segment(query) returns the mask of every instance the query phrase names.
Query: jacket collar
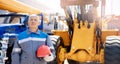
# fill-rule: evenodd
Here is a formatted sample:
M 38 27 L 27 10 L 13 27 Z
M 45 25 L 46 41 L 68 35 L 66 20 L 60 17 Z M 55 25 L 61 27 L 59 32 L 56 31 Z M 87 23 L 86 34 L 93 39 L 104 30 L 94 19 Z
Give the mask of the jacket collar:
M 28 34 L 35 33 L 36 34 L 40 34 L 40 30 L 39 29 L 35 32 L 31 32 L 29 28 L 27 30 Z

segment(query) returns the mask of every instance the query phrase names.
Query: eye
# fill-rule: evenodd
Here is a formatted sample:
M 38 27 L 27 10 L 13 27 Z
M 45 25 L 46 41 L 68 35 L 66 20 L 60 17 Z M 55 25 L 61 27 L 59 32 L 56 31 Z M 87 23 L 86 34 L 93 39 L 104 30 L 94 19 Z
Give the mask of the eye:
M 39 22 L 39 19 L 35 19 L 33 20 Z
M 33 19 L 30 19 L 30 21 L 33 21 Z
M 34 19 L 34 21 L 37 21 L 37 19 Z

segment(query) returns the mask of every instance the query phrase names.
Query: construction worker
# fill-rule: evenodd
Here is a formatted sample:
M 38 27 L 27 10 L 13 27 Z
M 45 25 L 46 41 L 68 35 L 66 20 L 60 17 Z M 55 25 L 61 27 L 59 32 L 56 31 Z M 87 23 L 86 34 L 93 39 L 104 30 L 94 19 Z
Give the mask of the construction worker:
M 48 35 L 44 33 L 40 30 L 38 29 L 38 25 L 39 26 L 41 22 L 39 20 L 39 16 L 35 15 L 30 15 L 28 19 L 27 26 L 28 24 L 28 28 L 27 30 L 23 32 L 18 35 L 18 40 L 16 40 L 16 43 L 15 41 L 14 46 L 12 52 L 12 64 L 47 64 L 47 61 L 52 61 L 55 57 L 55 51 L 52 43 L 51 42 L 51 41 Z M 43 48 L 47 47 L 46 46 L 48 46 L 50 48 L 51 54 L 51 55 L 46 56 L 44 60 L 44 57 L 37 57 L 37 53 L 38 51 L 42 54 L 44 54 L 44 51 L 46 51 L 46 49 L 44 49 Z M 47 45 L 45 46 L 43 46 L 42 51 L 38 50 L 39 47 L 42 46 L 42 45 Z M 47 59 L 51 57 L 52 55 L 52 59 Z M 46 59 L 48 60 L 45 60 Z

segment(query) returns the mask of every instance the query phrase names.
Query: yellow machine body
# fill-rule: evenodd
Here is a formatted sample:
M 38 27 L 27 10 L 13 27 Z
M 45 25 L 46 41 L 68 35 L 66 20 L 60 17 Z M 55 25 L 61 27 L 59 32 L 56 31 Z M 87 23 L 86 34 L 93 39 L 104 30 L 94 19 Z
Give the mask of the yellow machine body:
M 63 40 L 63 44 L 66 46 L 70 46 L 70 40 L 69 36 L 68 31 L 57 30 L 53 30 L 54 34 L 60 36 Z
M 100 49 L 100 41 L 98 41 L 98 54 L 96 54 L 97 50 L 96 52 L 96 29 L 95 31 L 96 27 L 96 23 L 95 22 L 90 24 L 91 27 L 88 29 L 87 26 L 87 22 L 86 20 L 85 25 L 84 24 L 83 26 L 81 22 L 81 27 L 79 30 L 78 25 L 78 23 L 74 23 L 74 28 L 73 37 L 71 41 L 73 42 L 70 42 L 70 37 L 69 39 L 68 31 L 62 31 L 58 30 L 54 31 L 54 34 L 58 35 L 62 37 L 64 46 L 70 46 L 70 50 L 71 51 L 67 52 L 66 48 L 65 48 L 61 46 L 59 47 L 61 48 L 57 48 L 60 50 L 57 51 L 57 55 L 59 62 L 57 63 L 62 64 L 65 59 L 70 59 L 76 61 L 85 63 L 83 62 L 87 62 L 98 61 L 102 64 L 104 64 L 104 49 Z M 116 30 L 102 30 L 102 35 L 101 35 L 102 37 L 102 41 L 104 46 L 105 41 L 105 38 L 108 36 L 112 35 L 116 35 L 117 37 L 118 31 Z
M 71 59 L 75 59 L 75 60 L 84 62 L 87 61 L 92 60 L 92 56 L 93 58 L 96 52 L 95 51 L 95 44 L 92 43 L 96 43 L 95 40 L 95 23 L 91 24 L 91 26 L 88 30 L 87 26 L 87 22 L 86 24 L 82 26 L 82 22 L 81 24 L 81 28 L 79 30 L 78 25 L 78 23 L 77 23 L 75 24 L 74 25 L 74 31 L 72 41 L 70 53 L 67 54 L 67 57 Z M 83 37 L 80 37 L 81 36 Z
M 103 57 L 104 56 L 103 53 L 104 53 L 104 50 L 102 51 L 99 54 L 96 54 L 96 30 L 95 29 L 96 29 L 96 23 L 95 22 L 90 24 L 91 27 L 88 30 L 87 25 L 88 24 L 87 21 L 85 21 L 85 25 L 82 25 L 82 20 L 80 24 L 81 24 L 81 28 L 80 29 L 78 28 L 78 23 L 74 23 L 74 32 L 73 32 L 73 37 L 72 40 L 71 40 L 72 42 L 71 43 L 69 42 L 69 45 L 66 45 L 65 41 L 67 41 L 67 40 L 70 41 L 68 38 L 70 37 L 65 36 L 65 34 L 64 35 L 62 31 L 54 31 L 54 34 L 59 35 L 59 36 L 62 36 L 63 40 L 65 40 L 64 43 L 65 46 L 69 46 L 70 45 L 72 47 L 70 48 L 70 52 L 67 52 L 65 48 L 61 46 L 59 49 L 58 55 L 59 57 L 58 57 L 60 61 L 59 61 L 59 64 L 61 64 L 65 59 L 71 59 L 71 60 L 74 60 L 79 62 L 100 61 L 101 63 L 103 63 L 103 60 L 100 60 L 103 59 Z M 66 33 L 66 35 L 69 33 Z M 68 41 L 67 44 L 68 44 Z M 65 31 L 64 31 L 65 32 Z M 67 32 L 67 31 L 66 31 Z M 64 39 L 65 38 L 65 39 Z M 66 38 L 67 38 L 67 39 Z M 102 56 L 102 57 L 101 56 Z
M 102 64 L 104 64 L 104 50 L 105 52 L 104 48 L 102 48 L 101 47 L 101 43 L 102 45 L 104 47 L 106 37 L 112 35 L 116 35 L 117 37 L 118 33 L 118 30 L 103 30 L 101 29 L 102 34 L 101 35 L 101 39 L 98 39 L 98 42 L 96 36 L 97 36 L 96 33 L 96 26 L 100 25 L 99 26 L 99 28 L 101 28 L 101 24 L 99 24 L 99 23 L 103 22 L 101 20 L 97 20 L 97 22 L 93 21 L 94 22 L 90 23 L 90 28 L 87 28 L 88 23 L 89 21 L 81 21 L 80 22 L 80 28 L 78 28 L 79 23 L 77 22 L 79 22 L 76 17 L 75 19 L 74 17 L 73 24 L 73 33 L 72 38 L 70 38 L 71 36 L 69 33 L 69 31 L 62 31 L 58 30 L 54 31 L 54 34 L 57 35 L 61 36 L 61 37 L 63 40 L 63 42 L 60 42 L 64 44 L 62 46 L 61 44 L 58 48 L 57 52 L 57 56 L 58 64 L 62 64 L 66 58 L 67 59 L 68 59 L 83 63 L 90 62 L 98 62 Z M 88 5 L 89 4 L 94 4 L 95 6 L 94 10 L 92 11 L 95 11 L 94 14 L 96 17 L 96 18 L 98 17 L 97 14 L 96 10 L 97 4 L 98 2 L 93 1 L 95 0 L 77 0 L 73 1 L 73 0 L 72 1 L 66 0 L 61 0 L 61 6 L 64 10 L 66 14 L 67 19 L 68 18 L 70 17 L 68 13 L 67 14 L 67 10 L 66 7 L 69 6 L 76 5 L 83 6 L 83 8 L 81 7 L 82 8 L 81 15 L 83 14 L 83 17 L 85 12 L 84 6 Z M 71 48 L 70 49 L 68 52 L 67 48 L 68 49 L 67 47 Z M 84 26 L 83 23 L 83 22 L 84 22 Z M 98 24 L 97 23 L 98 21 Z

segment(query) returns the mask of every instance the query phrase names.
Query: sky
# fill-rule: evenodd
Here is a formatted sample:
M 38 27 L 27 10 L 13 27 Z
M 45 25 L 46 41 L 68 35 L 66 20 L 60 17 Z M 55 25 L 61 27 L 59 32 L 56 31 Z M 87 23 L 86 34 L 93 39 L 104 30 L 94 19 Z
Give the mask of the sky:
M 106 10 L 105 11 L 106 15 L 112 15 L 110 14 L 120 15 L 120 0 L 106 0 Z
M 20 1 L 26 4 L 30 5 L 39 9 L 43 12 L 48 13 L 56 13 L 56 12 L 62 15 L 64 15 L 64 11 L 61 7 L 60 4 L 60 0 L 17 0 Z

